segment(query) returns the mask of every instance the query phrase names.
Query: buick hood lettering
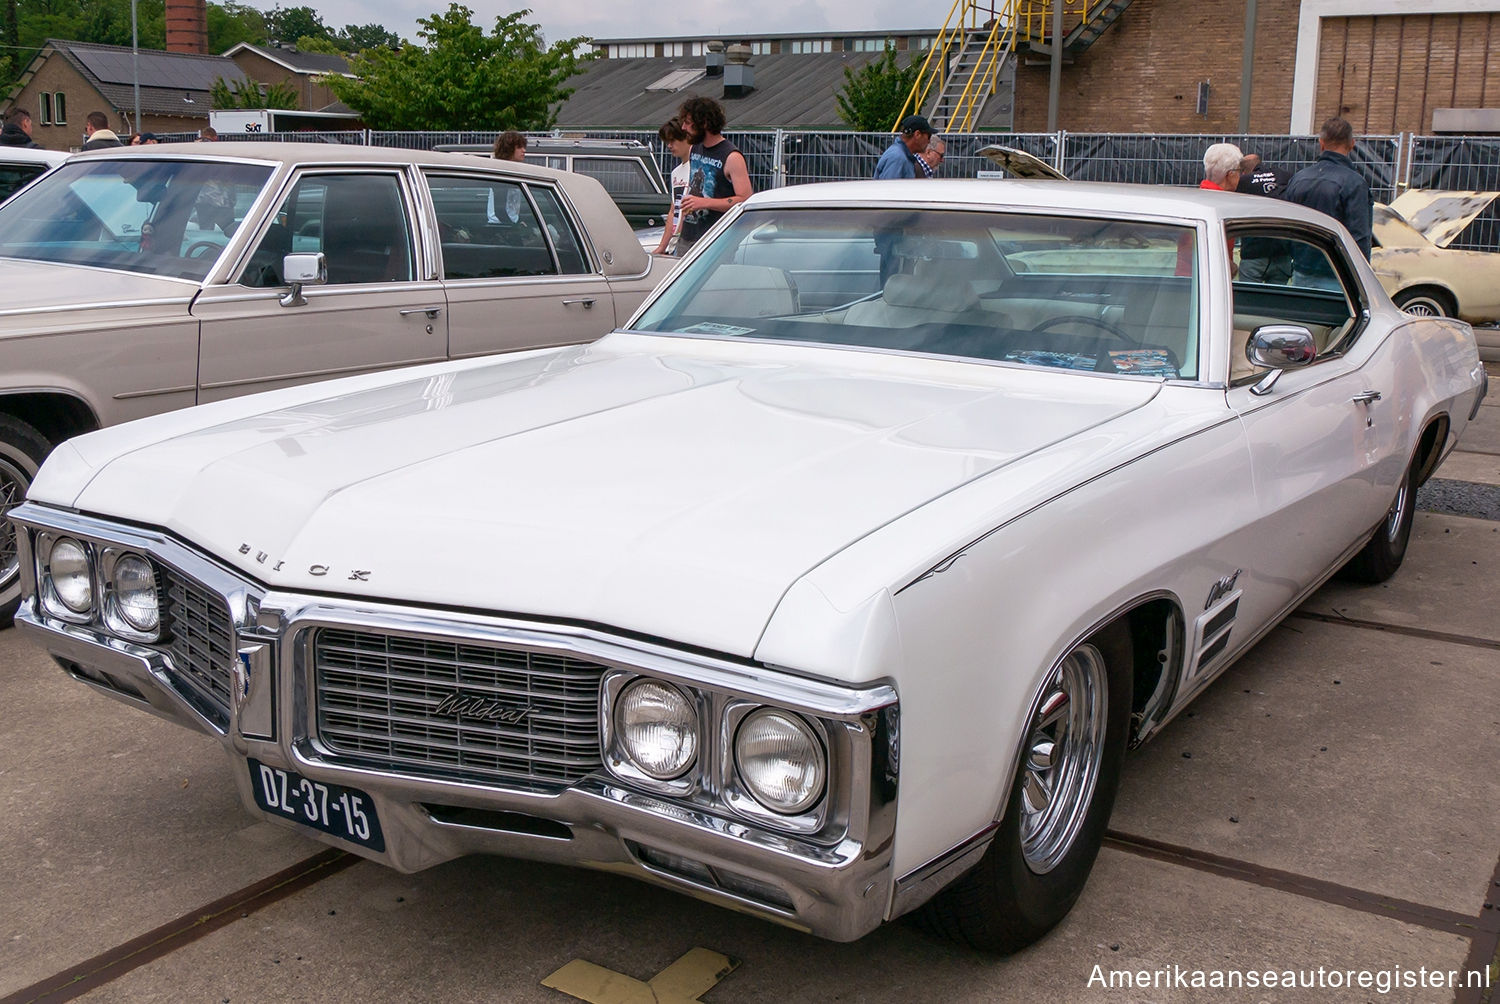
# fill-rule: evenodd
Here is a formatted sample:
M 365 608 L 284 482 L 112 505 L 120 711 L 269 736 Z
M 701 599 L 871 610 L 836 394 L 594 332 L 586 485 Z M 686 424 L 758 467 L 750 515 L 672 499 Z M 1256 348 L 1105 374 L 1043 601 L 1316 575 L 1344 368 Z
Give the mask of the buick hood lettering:
M 535 710 L 529 706 L 518 706 L 506 704 L 500 699 L 454 692 L 445 696 L 433 710 L 433 715 L 457 718 L 466 718 L 502 724 L 520 724 Z

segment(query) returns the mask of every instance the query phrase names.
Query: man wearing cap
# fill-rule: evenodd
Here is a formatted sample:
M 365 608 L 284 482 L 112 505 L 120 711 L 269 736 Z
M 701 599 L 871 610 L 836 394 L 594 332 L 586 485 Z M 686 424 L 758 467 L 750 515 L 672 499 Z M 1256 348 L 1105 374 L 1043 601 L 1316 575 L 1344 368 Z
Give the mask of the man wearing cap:
M 876 180 L 902 178 L 913 179 L 917 177 L 916 159 L 927 147 L 934 131 L 927 119 L 921 115 L 910 115 L 900 123 L 900 134 L 882 155 L 876 165 L 874 176 Z

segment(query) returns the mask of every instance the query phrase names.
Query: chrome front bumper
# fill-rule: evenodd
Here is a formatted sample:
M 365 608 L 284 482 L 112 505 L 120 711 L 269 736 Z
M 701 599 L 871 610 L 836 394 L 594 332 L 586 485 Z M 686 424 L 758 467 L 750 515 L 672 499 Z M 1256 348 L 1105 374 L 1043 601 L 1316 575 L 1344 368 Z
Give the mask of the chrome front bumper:
M 600 769 L 559 791 L 411 774 L 341 762 L 318 742 L 304 636 L 318 623 L 421 623 L 425 631 L 535 631 L 509 622 L 368 604 L 352 607 L 272 592 L 233 604 L 240 659 L 227 729 L 221 713 L 206 713 L 160 651 L 111 637 L 95 625 L 70 624 L 39 614 L 33 583 L 16 623 L 73 677 L 125 703 L 215 737 L 241 766 L 234 772 L 243 804 L 256 815 L 403 871 L 416 871 L 467 854 L 484 853 L 588 867 L 628 875 L 832 940 L 854 941 L 891 916 L 897 757 L 896 697 L 890 687 L 840 688 L 760 668 L 714 662 L 578 631 L 568 640 L 596 656 L 606 651 L 623 666 L 728 695 L 725 700 L 762 700 L 818 717 L 838 730 L 832 790 L 839 806 L 817 834 L 783 832 L 722 808 L 653 793 Z M 249 758 L 312 780 L 360 789 L 372 797 L 386 841 L 383 853 L 357 846 L 258 808 L 252 786 Z

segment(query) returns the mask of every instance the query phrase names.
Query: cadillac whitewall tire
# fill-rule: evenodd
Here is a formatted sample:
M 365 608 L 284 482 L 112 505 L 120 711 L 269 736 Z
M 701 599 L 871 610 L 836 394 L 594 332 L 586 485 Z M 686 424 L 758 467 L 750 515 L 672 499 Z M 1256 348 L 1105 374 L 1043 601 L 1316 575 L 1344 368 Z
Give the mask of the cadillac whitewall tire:
M 43 460 L 50 451 L 52 445 L 33 427 L 10 416 L 0 415 L 0 629 L 10 626 L 20 602 L 20 581 L 16 529 L 4 516 L 22 502 Z
M 931 930 L 985 952 L 1011 953 L 1037 940 L 1064 918 L 1080 894 L 1100 848 L 1117 790 L 1128 732 L 1132 682 L 1131 644 L 1128 634 L 1119 625 L 1098 633 L 1073 649 L 1054 671 L 1033 704 L 1010 797 L 995 838 L 980 863 L 937 896 L 923 909 L 922 920 Z

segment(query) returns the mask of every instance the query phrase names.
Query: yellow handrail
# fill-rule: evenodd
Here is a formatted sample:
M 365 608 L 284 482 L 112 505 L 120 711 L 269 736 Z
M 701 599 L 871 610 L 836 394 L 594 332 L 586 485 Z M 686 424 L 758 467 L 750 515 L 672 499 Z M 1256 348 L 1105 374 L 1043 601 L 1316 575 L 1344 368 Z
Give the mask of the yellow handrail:
M 941 74 L 929 73 L 935 58 L 939 59 L 938 66 L 946 66 L 948 47 L 956 34 L 961 42 L 963 21 L 972 0 L 954 0 L 953 5 L 926 59 L 891 130 L 897 133 L 901 121 L 909 114 L 917 114 L 925 102 L 934 80 L 940 79 Z M 951 27 L 955 13 L 960 17 L 958 27 Z

